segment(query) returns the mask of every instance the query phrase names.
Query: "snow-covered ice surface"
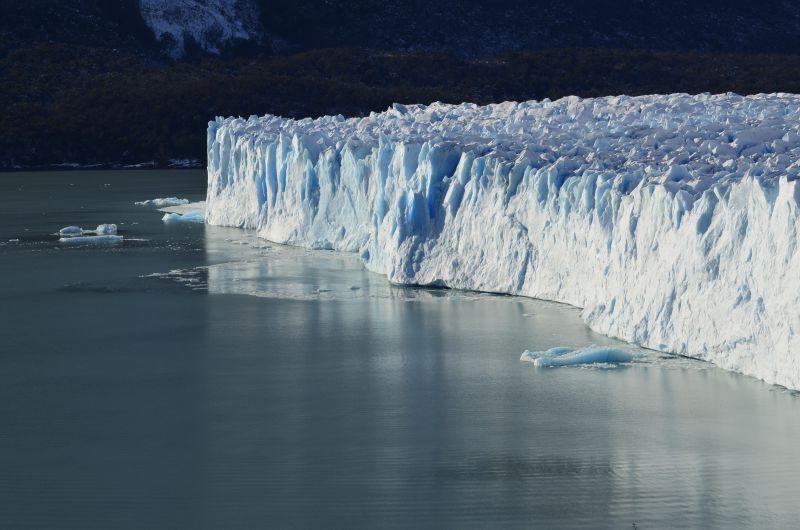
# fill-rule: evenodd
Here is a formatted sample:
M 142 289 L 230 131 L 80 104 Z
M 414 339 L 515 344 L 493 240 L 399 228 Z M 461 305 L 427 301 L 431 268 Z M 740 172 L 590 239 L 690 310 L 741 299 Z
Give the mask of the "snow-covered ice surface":
M 545 367 L 556 367 L 580 365 L 614 365 L 620 363 L 628 363 L 644 357 L 643 353 L 630 349 L 596 346 L 592 345 L 584 348 L 557 347 L 544 351 L 533 351 L 525 350 L 519 360 L 526 362 L 532 362 L 534 366 Z
M 168 197 L 166 198 L 158 198 L 142 201 L 138 201 L 134 203 L 136 205 L 156 208 L 160 208 L 176 206 L 189 204 L 191 202 L 187 199 L 174 197 Z
M 428 284 L 557 300 L 583 308 L 582 317 L 595 330 L 648 348 L 702 358 L 723 367 L 793 388 L 800 388 L 800 290 L 798 237 L 800 150 L 800 96 L 782 95 L 679 95 L 580 99 L 488 105 L 396 105 L 385 112 L 362 118 L 327 117 L 297 121 L 274 116 L 221 119 L 209 123 L 207 223 L 254 228 L 262 237 L 279 243 L 358 252 L 365 266 L 398 284 Z

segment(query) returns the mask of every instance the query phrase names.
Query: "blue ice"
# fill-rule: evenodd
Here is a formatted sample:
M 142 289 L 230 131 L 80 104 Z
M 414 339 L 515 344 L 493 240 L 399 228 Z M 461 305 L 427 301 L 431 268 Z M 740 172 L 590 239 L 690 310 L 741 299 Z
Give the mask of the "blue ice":
M 205 223 L 205 217 L 203 213 L 198 211 L 191 211 L 182 215 L 177 213 L 168 213 L 163 216 L 162 219 L 165 223 Z
M 610 364 L 631 362 L 642 354 L 632 351 L 609 347 L 592 346 L 580 348 L 562 347 L 557 347 L 544 351 L 533 351 L 525 350 L 519 360 L 526 362 L 532 362 L 535 366 L 544 367 L 552 367 L 594 364 Z

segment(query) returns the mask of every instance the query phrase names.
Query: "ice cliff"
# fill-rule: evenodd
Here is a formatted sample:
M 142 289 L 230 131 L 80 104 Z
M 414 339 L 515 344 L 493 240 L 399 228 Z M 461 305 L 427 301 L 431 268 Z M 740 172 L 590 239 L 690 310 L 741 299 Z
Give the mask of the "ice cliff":
M 326 117 L 299 121 L 273 116 L 219 119 L 209 124 L 207 222 L 256 229 L 262 237 L 279 243 L 358 252 L 366 267 L 402 284 L 427 284 L 522 295 L 582 306 L 584 319 L 594 330 L 650 348 L 703 358 L 720 366 L 793 388 L 800 388 L 800 253 L 797 242 L 800 228 L 800 95 L 677 95 L 579 99 L 487 105 L 401 105 L 361 118 Z

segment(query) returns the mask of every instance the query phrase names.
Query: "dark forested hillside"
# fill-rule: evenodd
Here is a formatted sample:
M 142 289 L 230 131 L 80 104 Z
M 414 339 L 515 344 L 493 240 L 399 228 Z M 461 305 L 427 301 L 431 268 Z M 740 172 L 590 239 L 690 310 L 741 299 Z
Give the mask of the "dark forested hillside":
M 510 51 L 535 50 L 568 47 L 596 47 L 674 51 L 794 53 L 800 48 L 800 2 L 792 0 L 767 0 L 760 2 L 741 0 L 501 0 L 488 2 L 480 0 L 402 0 L 391 2 L 380 0 L 271 0 L 260 2 L 264 29 L 298 47 L 325 47 L 346 45 L 404 50 L 446 50 L 464 55 L 494 55 Z
M 262 51 L 271 51 L 270 42 L 281 42 L 280 50 L 293 51 L 347 46 L 396 51 L 445 51 L 465 56 L 496 55 L 512 51 L 535 50 L 569 47 L 595 47 L 673 51 L 758 53 L 795 53 L 800 47 L 800 3 L 794 0 L 765 0 L 761 3 L 742 0 L 499 0 L 488 2 L 480 0 L 303 0 L 195 0 L 186 3 L 173 0 L 0 0 L 0 34 L 5 42 L 56 42 L 113 47 L 137 46 L 150 49 L 155 40 L 141 13 L 157 12 L 172 25 L 189 28 L 203 18 L 226 12 L 236 14 L 256 12 L 261 24 L 251 29 L 253 39 L 264 45 Z
M 154 50 L 156 45 L 151 33 L 140 16 L 138 0 L 23 0 L 0 0 L 0 51 L 15 47 L 26 47 L 36 43 L 59 43 L 72 45 L 105 47 L 147 51 Z
M 104 1 L 96 0 L 28 0 L 24 2 L 0 1 L 0 168 L 27 167 L 66 163 L 126 164 L 182 158 L 204 159 L 205 125 L 215 115 L 279 114 L 298 117 L 335 113 L 358 115 L 387 108 L 393 102 L 470 101 L 485 103 L 494 101 L 659 92 L 741 92 L 800 91 L 800 4 L 778 0 L 757 6 L 739 2 L 657 2 L 653 0 L 574 0 L 561 3 L 539 1 L 465 2 L 445 1 L 311 0 L 306 2 L 234 0 L 228 2 L 255 2 L 260 14 L 257 30 L 265 33 L 252 41 L 218 42 L 221 54 L 211 54 L 187 36 L 187 54 L 179 61 L 168 55 L 143 18 L 139 0 Z M 217 2 L 220 10 L 224 0 L 198 0 L 198 6 Z M 204 16 L 201 9 L 187 25 Z

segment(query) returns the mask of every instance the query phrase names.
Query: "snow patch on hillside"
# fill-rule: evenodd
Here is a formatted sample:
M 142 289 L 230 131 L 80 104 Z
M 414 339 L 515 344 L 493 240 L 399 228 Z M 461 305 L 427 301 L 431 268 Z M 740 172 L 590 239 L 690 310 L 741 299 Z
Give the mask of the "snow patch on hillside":
M 258 6 L 251 0 L 139 0 L 142 17 L 157 39 L 165 45 L 169 54 L 176 59 L 185 54 L 187 39 L 191 39 L 207 52 L 219 53 L 224 46 L 232 42 L 255 40 L 259 38 Z

